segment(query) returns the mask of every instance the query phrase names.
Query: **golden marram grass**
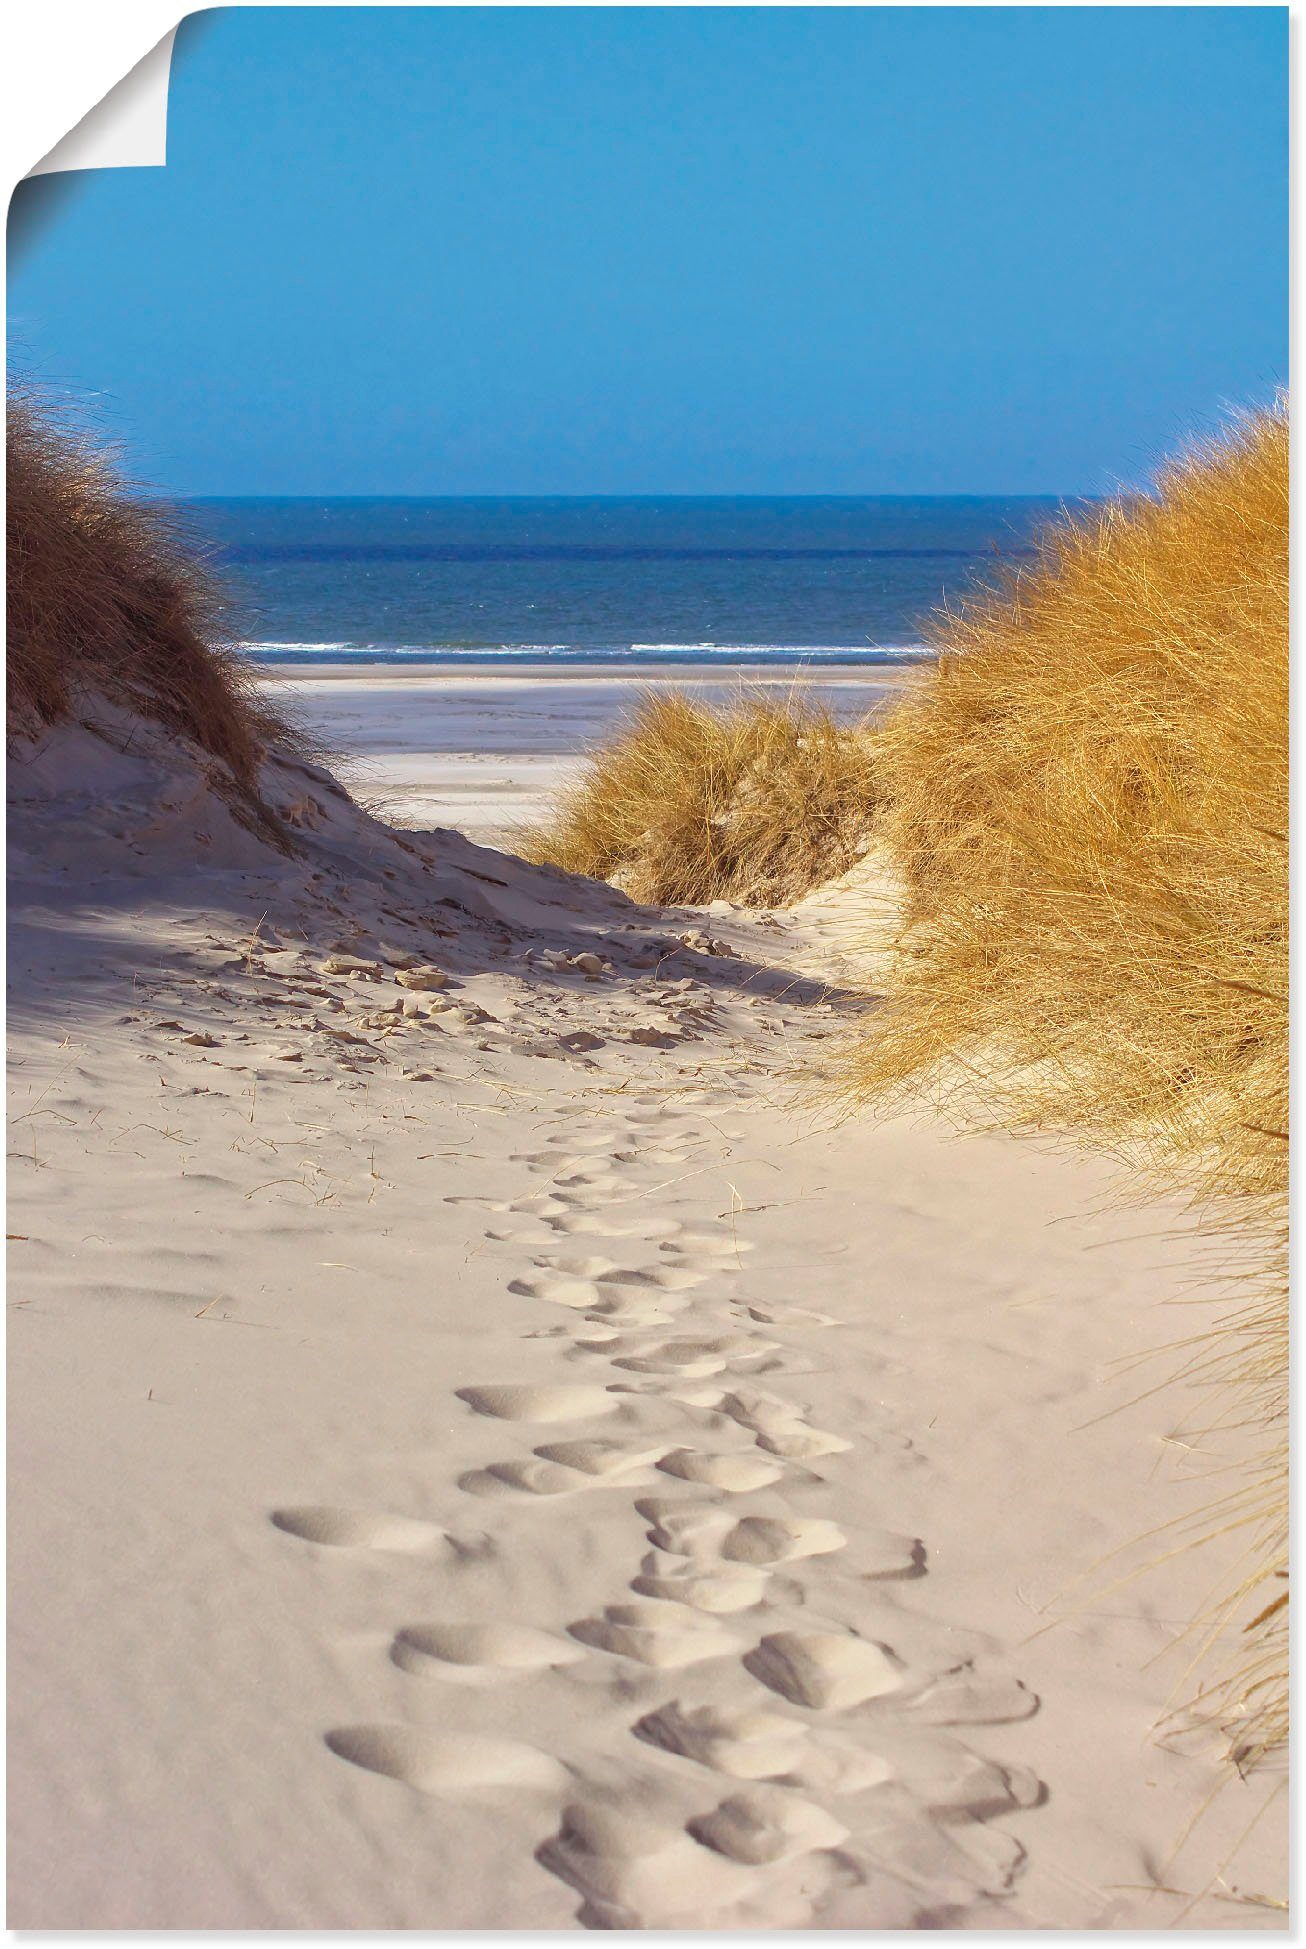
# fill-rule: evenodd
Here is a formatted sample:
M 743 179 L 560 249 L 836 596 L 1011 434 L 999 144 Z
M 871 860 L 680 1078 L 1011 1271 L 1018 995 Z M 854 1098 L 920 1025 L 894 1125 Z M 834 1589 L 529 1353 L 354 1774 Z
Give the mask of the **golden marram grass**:
M 721 896 L 756 905 L 780 904 L 844 869 L 866 850 L 879 800 L 874 739 L 861 724 L 840 724 L 828 710 L 793 691 L 777 698 L 755 685 L 722 708 L 711 708 L 679 690 L 645 691 L 619 738 L 594 752 L 549 826 L 521 837 L 528 858 L 594 877 L 614 879 L 635 898 L 648 903 L 705 903 Z
M 1053 1120 L 1140 1138 L 1158 1166 L 1176 1165 L 1219 1191 L 1277 1194 L 1283 1180 L 1285 1120 L 1288 498 L 1286 418 L 1275 412 L 1168 467 L 1154 497 L 1133 497 L 1045 531 L 1036 564 L 937 623 L 938 664 L 885 724 L 877 749 L 888 802 L 883 834 L 905 879 L 905 935 L 890 995 L 860 1044 L 851 1084 L 878 1093 L 960 1055 L 966 1066 L 948 1074 L 1027 1121 Z
M 1247 1652 L 1204 1687 L 1201 1704 L 1228 1727 L 1232 1755 L 1245 1766 L 1281 1741 L 1286 1721 L 1286 1294 L 1288 877 L 1288 418 L 1283 402 L 1167 465 L 1151 494 L 1130 495 L 1048 526 L 1030 563 L 932 623 L 936 660 L 889 715 L 845 726 L 809 701 L 746 694 L 718 711 L 676 693 L 649 694 L 622 737 L 594 754 L 551 828 L 533 837 L 533 857 L 618 882 L 642 901 L 782 903 L 845 871 L 873 842 L 884 850 L 905 894 L 900 937 L 860 1030 L 840 1051 L 835 1087 L 857 1104 L 932 1088 L 944 1109 L 1002 1126 L 1071 1131 L 1127 1157 L 1146 1183 L 1183 1188 L 1202 1200 L 1212 1220 L 1263 1246 L 1264 1272 L 1237 1307 L 1191 1345 L 1188 1378 L 1215 1393 L 1212 1426 L 1256 1426 L 1260 1455 L 1202 1520 L 1209 1531 L 1241 1526 L 1247 1546 L 1238 1584 L 1203 1622 L 1213 1631 L 1238 1630 Z
M 268 817 L 258 800 L 258 771 L 268 746 L 294 742 L 286 724 L 259 698 L 251 675 L 224 638 L 224 596 L 206 568 L 198 542 L 176 513 L 136 493 L 117 470 L 103 442 L 92 437 L 76 415 L 20 384 L 11 389 L 6 414 L 7 640 L 8 723 L 13 732 L 59 722 L 81 702 L 106 698 L 189 738 L 215 761 L 238 795 Z
M 1212 1611 L 1211 1628 L 1240 1629 L 1247 1651 L 1208 1685 L 1202 1700 L 1228 1725 L 1233 1753 L 1243 1765 L 1280 1741 L 1286 1725 L 1286 1294 L 1288 879 L 1288 420 L 1282 404 L 1168 465 L 1151 496 L 1131 496 L 1046 531 L 1035 562 L 936 623 L 937 665 L 884 726 L 876 748 L 887 801 L 883 833 L 906 888 L 903 932 L 880 1002 L 847 1054 L 841 1084 L 858 1101 L 932 1083 L 941 1100 L 1005 1125 L 1074 1130 L 1121 1151 L 1149 1177 L 1196 1192 L 1213 1218 L 1265 1243 L 1265 1275 L 1245 1300 L 1193 1345 L 1189 1376 L 1218 1395 L 1213 1422 L 1258 1428 L 1259 1459 L 1206 1515 L 1209 1529 L 1241 1525 L 1246 1547 L 1240 1586 Z

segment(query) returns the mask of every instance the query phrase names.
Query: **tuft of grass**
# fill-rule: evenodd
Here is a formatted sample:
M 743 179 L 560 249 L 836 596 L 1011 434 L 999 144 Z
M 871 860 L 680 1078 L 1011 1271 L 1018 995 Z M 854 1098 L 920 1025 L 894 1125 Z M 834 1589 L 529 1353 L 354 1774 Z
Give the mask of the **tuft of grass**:
M 621 735 L 591 755 L 577 784 L 564 795 L 553 823 L 523 836 L 525 857 L 598 878 L 614 879 L 637 900 L 652 903 L 701 904 L 722 897 L 757 905 L 780 904 L 847 869 L 866 849 L 881 801 L 873 736 L 864 723 L 842 724 L 825 708 L 794 692 L 777 701 L 760 687 L 742 688 L 731 704 L 713 709 L 680 690 L 644 691 Z
M 1076 1130 L 1119 1150 L 1150 1177 L 1192 1189 L 1223 1221 L 1273 1241 L 1287 1201 L 1288 419 L 1284 401 L 1163 468 L 1153 495 L 1125 497 L 1048 530 L 1033 564 L 935 622 L 937 661 L 876 736 L 888 807 L 882 832 L 906 888 L 903 931 L 878 1006 L 847 1055 L 845 1087 L 859 1101 L 932 1082 L 947 1104 L 1010 1125 Z M 1243 1524 L 1249 1552 L 1246 1578 L 1219 1619 L 1241 1624 L 1248 1657 L 1206 1694 L 1224 1714 L 1239 1758 L 1261 1754 L 1280 1739 L 1286 1705 L 1283 1602 L 1286 1541 L 1286 1283 L 1272 1242 L 1260 1291 L 1196 1348 L 1192 1374 L 1222 1394 L 1221 1420 L 1263 1429 L 1263 1455 L 1214 1516 Z
M 134 493 L 107 453 L 73 419 L 21 388 L 11 391 L 7 407 L 8 721 L 11 732 L 57 723 L 74 711 L 80 699 L 100 694 L 190 738 L 223 767 L 243 796 L 257 800 L 257 769 L 269 744 L 292 742 L 286 726 L 257 700 L 251 680 L 222 636 L 222 596 L 206 570 L 200 545 L 175 513 Z

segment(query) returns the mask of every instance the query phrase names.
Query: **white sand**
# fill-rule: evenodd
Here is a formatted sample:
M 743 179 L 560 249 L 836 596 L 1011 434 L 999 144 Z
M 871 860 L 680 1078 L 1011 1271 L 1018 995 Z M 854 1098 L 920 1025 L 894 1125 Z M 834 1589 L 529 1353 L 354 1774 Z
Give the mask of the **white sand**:
M 111 711 L 13 764 L 11 919 L 11 1926 L 270 1928 L 1282 1927 L 1286 1853 L 1278 1776 L 1226 1785 L 1210 1742 L 1155 1738 L 1156 1722 L 1185 1691 L 1181 1628 L 1220 1571 L 1220 1552 L 1114 1588 L 1106 1554 L 1193 1504 L 1205 1459 L 1183 1439 L 1194 1405 L 1126 1364 L 1193 1322 L 1161 1304 L 1187 1294 L 1200 1250 L 1175 1211 L 1114 1209 L 1105 1165 L 999 1137 L 953 1138 L 930 1116 L 840 1122 L 794 1105 L 790 1066 L 823 1052 L 854 1006 L 823 980 L 847 956 L 871 870 L 783 916 L 648 914 L 608 889 L 529 869 L 447 832 L 392 834 L 302 765 L 269 766 L 268 794 L 297 823 L 302 852 L 286 859 L 231 819 L 185 754 Z M 410 957 L 449 973 L 441 991 L 395 979 Z

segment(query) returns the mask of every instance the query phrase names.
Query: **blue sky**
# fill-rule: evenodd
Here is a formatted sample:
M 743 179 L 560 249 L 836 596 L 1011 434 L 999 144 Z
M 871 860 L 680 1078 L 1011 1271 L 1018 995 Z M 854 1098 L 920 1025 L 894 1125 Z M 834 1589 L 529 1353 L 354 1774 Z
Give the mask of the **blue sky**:
M 1266 399 L 1287 376 L 1286 8 L 246 8 L 196 15 L 177 37 L 166 168 L 83 172 L 37 225 L 10 282 L 11 359 L 94 401 L 143 474 L 180 493 L 1080 493 L 1143 477 L 1159 454 L 1230 406 Z

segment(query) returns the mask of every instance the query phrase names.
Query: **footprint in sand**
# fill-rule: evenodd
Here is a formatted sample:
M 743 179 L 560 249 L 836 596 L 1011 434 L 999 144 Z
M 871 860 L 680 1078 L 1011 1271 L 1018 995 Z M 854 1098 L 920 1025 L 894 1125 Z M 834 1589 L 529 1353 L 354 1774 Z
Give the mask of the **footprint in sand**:
M 659 1469 L 678 1478 L 730 1493 L 744 1493 L 769 1486 L 780 1478 L 784 1472 L 782 1464 L 750 1451 L 724 1454 L 709 1454 L 686 1448 L 678 1448 L 663 1456 L 657 1464 Z
M 645 1558 L 641 1571 L 631 1582 L 631 1589 L 641 1596 L 684 1604 L 714 1615 L 733 1613 L 754 1607 L 764 1597 L 769 1579 L 767 1571 L 749 1566 L 722 1566 L 717 1569 L 702 1569 L 695 1565 L 686 1565 L 669 1571 L 664 1569 L 655 1554 Z
M 664 1293 L 686 1292 L 704 1282 L 708 1276 L 705 1272 L 684 1268 L 650 1268 L 638 1270 L 624 1270 L 606 1277 L 602 1283 L 620 1286 L 653 1288 Z
M 630 1334 L 622 1329 L 628 1322 L 622 1321 L 619 1325 L 605 1317 L 591 1313 L 585 1315 L 587 1330 L 583 1333 L 574 1333 L 572 1337 L 572 1352 L 599 1352 L 610 1354 L 630 1343 Z
M 653 1355 L 632 1355 L 613 1359 L 613 1366 L 623 1371 L 654 1374 L 669 1374 L 691 1379 L 713 1377 L 725 1371 L 727 1364 L 725 1360 L 717 1356 L 699 1353 L 669 1354 L 664 1351 Z
M 406 1517 L 327 1506 L 297 1506 L 273 1510 L 269 1519 L 278 1529 L 312 1543 L 331 1547 L 365 1549 L 405 1553 L 423 1553 L 447 1542 L 445 1535 L 435 1525 Z
M 466 1493 L 484 1497 L 509 1497 L 517 1495 L 548 1496 L 577 1493 L 593 1487 L 593 1481 L 580 1472 L 537 1459 L 494 1463 L 484 1468 L 468 1471 L 457 1478 L 457 1486 Z
M 1026 1858 L 1025 1848 L 1012 1836 L 977 1820 L 968 1820 L 949 1830 L 952 1845 L 968 1857 L 974 1868 L 981 1888 L 989 1894 L 1002 1894 L 1009 1890 Z
M 755 1780 L 790 1775 L 801 1762 L 811 1739 L 805 1724 L 764 1711 L 732 1710 L 710 1705 L 686 1709 L 675 1700 L 640 1719 L 633 1728 L 635 1736 L 647 1743 L 686 1758 L 732 1778 Z
M 628 1473 L 657 1464 L 662 1453 L 661 1446 L 599 1439 L 583 1439 L 545 1445 L 537 1448 L 534 1454 L 546 1461 L 594 1477 L 603 1478 Z
M 944 1821 L 927 1816 L 916 1802 L 896 1803 L 892 1796 L 877 1795 L 858 1822 L 857 1851 L 862 1862 L 916 1889 L 929 1891 L 929 1902 L 917 1919 L 916 1926 L 930 1926 L 953 1905 L 970 1903 L 977 1893 L 999 1896 L 1008 1890 L 1025 1857 L 1022 1845 L 1000 1830 L 976 1820 Z
M 819 1740 L 813 1740 L 794 1767 L 791 1777 L 798 1785 L 823 1796 L 857 1795 L 873 1789 L 884 1789 L 893 1778 L 893 1766 L 885 1754 L 846 1740 L 832 1739 L 824 1736 Z
M 906 1679 L 901 1664 L 887 1647 L 847 1635 L 784 1631 L 766 1636 L 743 1658 L 744 1667 L 760 1682 L 794 1704 L 820 1710 L 848 1708 L 902 1689 Z
M 598 1235 L 616 1238 L 633 1238 L 653 1242 L 668 1237 L 675 1228 L 674 1221 L 642 1216 L 635 1212 L 610 1216 L 597 1212 L 574 1212 L 561 1215 L 549 1215 L 544 1220 L 553 1231 L 564 1236 Z
M 567 1213 L 585 1210 L 586 1201 L 579 1197 L 551 1190 L 544 1192 L 525 1196 L 502 1206 L 501 1210 L 517 1215 L 540 1218 L 549 1222 Z
M 682 1930 L 766 1924 L 771 1927 L 797 1927 L 810 1920 L 819 1880 L 805 1862 L 788 1871 L 794 1878 L 791 1887 L 782 1887 L 772 1878 L 761 1888 L 753 1869 L 699 1843 L 683 1829 L 674 1829 L 655 1819 L 604 1806 L 573 1805 L 566 1807 L 558 1833 L 542 1845 L 537 1856 L 541 1863 L 585 1898 L 578 1919 L 590 1928 Z
M 609 1347 L 612 1341 L 637 1333 L 643 1335 L 654 1329 L 672 1326 L 684 1303 L 673 1296 L 633 1297 L 618 1290 L 591 1286 L 589 1299 L 582 1299 L 579 1289 L 581 1282 L 559 1280 L 551 1291 L 541 1281 L 534 1295 L 582 1314 L 594 1330 L 590 1338 Z M 522 1291 L 526 1282 L 519 1282 L 516 1290 Z
M 848 1451 L 853 1446 L 851 1442 L 830 1432 L 797 1423 L 759 1430 L 756 1436 L 757 1444 L 767 1451 L 787 1459 L 806 1461 Z
M 761 1324 L 782 1326 L 791 1325 L 806 1325 L 829 1327 L 839 1324 L 833 1317 L 823 1312 L 787 1304 L 764 1302 L 747 1302 L 745 1309 L 749 1317 Z
M 685 1309 L 687 1303 L 674 1296 L 657 1295 L 639 1296 L 614 1291 L 604 1297 L 586 1317 L 588 1329 L 597 1333 L 609 1355 L 620 1355 L 624 1360 L 658 1357 L 666 1347 L 681 1344 L 666 1336 L 666 1330 Z M 694 1349 L 685 1360 L 671 1363 L 666 1371 L 682 1374 L 685 1367 L 707 1357 L 700 1342 L 694 1342 Z
M 487 1228 L 485 1237 L 488 1242 L 531 1247 L 547 1244 L 554 1235 L 554 1220 L 537 1220 L 530 1228 L 519 1226 L 501 1229 Z
M 455 1394 L 479 1414 L 512 1421 L 546 1422 L 589 1419 L 614 1412 L 621 1403 L 612 1393 L 602 1387 L 499 1384 L 458 1388 Z
M 751 1241 L 737 1238 L 731 1231 L 718 1232 L 686 1229 L 677 1231 L 662 1243 L 661 1250 L 665 1253 L 676 1256 L 733 1259 L 740 1254 L 755 1249 Z
M 611 1354 L 647 1345 L 645 1335 L 652 1330 L 673 1325 L 681 1306 L 676 1300 L 631 1298 L 615 1293 L 600 1299 L 584 1316 L 589 1329 L 587 1337 L 576 1341 L 576 1345 L 588 1345 Z
M 595 1307 L 601 1296 L 598 1286 L 593 1280 L 559 1275 L 544 1275 L 532 1278 L 509 1281 L 508 1290 L 516 1295 L 550 1302 L 583 1311 Z
M 749 1516 L 737 1522 L 721 1542 L 720 1553 L 724 1559 L 760 1566 L 775 1564 L 842 1550 L 847 1540 L 842 1529 L 832 1521 L 817 1518 Z
M 605 1287 L 599 1301 L 588 1317 L 592 1323 L 620 1330 L 623 1344 L 619 1351 L 625 1354 L 642 1357 L 664 1345 L 662 1335 L 688 1307 L 690 1301 L 674 1294 L 657 1294 L 650 1289 L 644 1293 Z
M 446 1195 L 442 1201 L 457 1206 L 464 1206 L 492 1213 L 525 1216 L 547 1220 L 579 1207 L 580 1201 L 573 1197 L 561 1195 L 550 1191 L 511 1200 L 501 1200 L 479 1195 Z
M 753 1432 L 758 1446 L 785 1459 L 805 1460 L 850 1450 L 853 1444 L 844 1438 L 810 1426 L 792 1406 L 771 1396 L 750 1391 L 733 1390 L 721 1396 L 715 1404 L 719 1411 Z
M 801 1854 L 836 1847 L 849 1838 L 849 1829 L 822 1808 L 790 1792 L 773 1788 L 730 1796 L 710 1813 L 688 1821 L 687 1830 L 697 1840 L 732 1860 L 751 1866 L 763 1866 Z
M 517 1200 L 449 1199 L 515 1218 L 527 1229 L 486 1235 L 532 1246 L 529 1269 L 507 1282 L 510 1293 L 585 1316 L 553 1328 L 568 1363 L 596 1356 L 633 1378 L 604 1386 L 496 1383 L 458 1388 L 456 1396 L 478 1415 L 527 1424 L 577 1422 L 623 1414 L 616 1438 L 575 1433 L 462 1475 L 458 1486 L 481 1497 L 552 1497 L 616 1488 L 633 1497 L 651 1469 L 710 1494 L 695 1501 L 647 1494 L 634 1501 L 652 1547 L 629 1586 L 631 1596 L 553 1632 L 507 1622 L 416 1621 L 394 1633 L 389 1657 L 412 1678 L 488 1689 L 514 1681 L 573 1687 L 575 1680 L 547 1680 L 595 1651 L 667 1674 L 728 1658 L 732 1685 L 747 1689 L 739 1666 L 775 1697 L 776 1711 L 665 1703 L 632 1727 L 639 1741 L 719 1775 L 716 1793 L 694 1812 L 680 1768 L 616 1779 L 611 1795 L 587 1784 L 537 1858 L 582 1895 L 586 1926 L 668 1928 L 809 1926 L 821 1890 L 868 1868 L 968 1898 L 1008 1887 L 1022 1857 L 1018 1844 L 981 1823 L 1039 1801 L 1043 1788 L 1032 1772 L 986 1761 L 942 1728 L 1026 1717 L 1039 1702 L 1015 1681 L 979 1679 L 968 1666 L 932 1678 L 908 1672 L 889 1646 L 835 1630 L 742 1630 L 730 1623 L 780 1591 L 801 1602 L 804 1586 L 775 1568 L 848 1550 L 841 1563 L 859 1577 L 916 1575 L 923 1560 L 918 1539 L 886 1530 L 859 1531 L 851 1544 L 838 1524 L 813 1515 L 740 1513 L 731 1499 L 779 1484 L 787 1466 L 850 1450 L 852 1442 L 807 1423 L 801 1408 L 762 1391 L 758 1364 L 784 1355 L 778 1343 L 747 1327 L 834 1327 L 831 1315 L 777 1301 L 727 1299 L 702 1310 L 693 1290 L 733 1270 L 752 1244 L 721 1222 L 687 1224 L 635 1201 L 594 1138 L 560 1132 L 515 1160 L 548 1173 L 547 1189 Z M 575 1789 L 575 1773 L 552 1754 L 518 1740 L 436 1734 L 396 1725 L 363 1725 L 328 1732 L 326 1745 L 349 1763 L 439 1797 L 490 1800 Z M 442 1530 L 416 1520 L 325 1507 L 274 1511 L 276 1525 L 313 1543 L 414 1553 L 449 1546 Z M 718 1441 L 751 1440 L 749 1448 L 716 1454 L 639 1432 L 636 1395 L 649 1395 L 661 1426 L 670 1402 L 706 1411 Z M 652 1134 L 667 1118 L 660 1101 L 631 1116 L 631 1148 L 615 1161 L 641 1167 L 671 1154 Z M 847 1728 L 812 1727 L 797 1714 L 872 1707 Z M 825 1803 L 850 1797 L 858 1808 L 854 1857 L 841 1854 L 850 1829 Z M 627 1669 L 622 1685 L 650 1687 Z
M 1043 1785 L 1028 1767 L 998 1764 L 981 1756 L 947 1733 L 924 1731 L 919 1726 L 899 1724 L 889 1727 L 877 1724 L 873 1736 L 876 1755 L 887 1770 L 887 1776 L 929 1812 L 941 1815 L 968 1815 L 975 1819 L 989 1819 L 1016 1809 L 1038 1806 L 1044 1795 Z
M 534 1263 L 565 1276 L 587 1281 L 593 1281 L 619 1270 L 617 1261 L 601 1256 L 580 1256 L 544 1253 L 538 1256 Z
M 733 1652 L 740 1643 L 704 1614 L 658 1602 L 638 1602 L 606 1606 L 601 1616 L 584 1619 L 568 1627 L 570 1634 L 580 1642 L 658 1669 L 679 1669 Z
M 641 1354 L 618 1359 L 614 1364 L 630 1371 L 652 1373 L 664 1372 L 706 1376 L 774 1352 L 777 1343 L 757 1337 L 728 1334 L 699 1339 L 674 1339 L 654 1344 Z
M 681 1500 L 658 1497 L 637 1499 L 635 1510 L 651 1524 L 647 1539 L 659 1550 L 697 1560 L 719 1558 L 721 1543 L 735 1525 L 735 1517 L 726 1510 Z
M 516 1625 L 436 1622 L 408 1625 L 397 1633 L 391 1648 L 391 1660 L 402 1669 L 417 1676 L 474 1677 L 489 1680 L 574 1664 L 586 1655 L 575 1645 L 534 1628 Z
M 540 1446 L 529 1459 L 505 1461 L 467 1472 L 458 1478 L 458 1486 L 467 1493 L 488 1497 L 520 1495 L 549 1496 L 586 1492 L 650 1469 L 662 1452 L 661 1445 L 576 1441 Z
M 704 1282 L 707 1274 L 686 1269 L 657 1267 L 643 1268 L 624 1266 L 610 1257 L 547 1253 L 537 1255 L 534 1264 L 574 1279 L 597 1282 L 604 1286 L 617 1287 L 655 1288 L 664 1292 L 684 1291 Z
M 532 1789 L 553 1792 L 570 1784 L 567 1769 L 545 1752 L 520 1742 L 503 1739 L 431 1735 L 405 1727 L 389 1725 L 364 1725 L 334 1729 L 324 1736 L 330 1751 L 360 1768 L 383 1775 L 424 1792 L 455 1798 L 474 1798 L 501 1792 L 514 1794 Z
M 944 1674 L 906 1701 L 905 1708 L 917 1722 L 933 1725 L 996 1724 L 1016 1722 L 1032 1716 L 1039 1708 L 1039 1697 L 1017 1680 L 1005 1677 L 990 1678 L 977 1676 L 966 1667 L 956 1672 Z
M 628 1282 L 598 1281 L 599 1297 L 592 1310 L 606 1320 L 620 1321 L 633 1328 L 643 1321 L 670 1325 L 694 1303 L 690 1295 L 671 1288 L 661 1289 L 651 1281 Z
M 557 1173 L 552 1180 L 553 1185 L 561 1191 L 589 1192 L 599 1194 L 616 1194 L 626 1189 L 626 1183 L 616 1172 L 605 1170 L 579 1168 Z
M 719 1382 L 711 1380 L 704 1382 L 671 1385 L 667 1380 L 637 1380 L 626 1382 L 612 1382 L 609 1390 L 616 1394 L 650 1398 L 698 1409 L 715 1410 L 720 1399 Z
M 636 1502 L 636 1511 L 652 1524 L 647 1536 L 659 1551 L 692 1558 L 699 1564 L 712 1558 L 760 1567 L 841 1550 L 848 1540 L 838 1525 L 826 1519 L 755 1515 L 736 1520 L 726 1509 L 649 1496 Z

